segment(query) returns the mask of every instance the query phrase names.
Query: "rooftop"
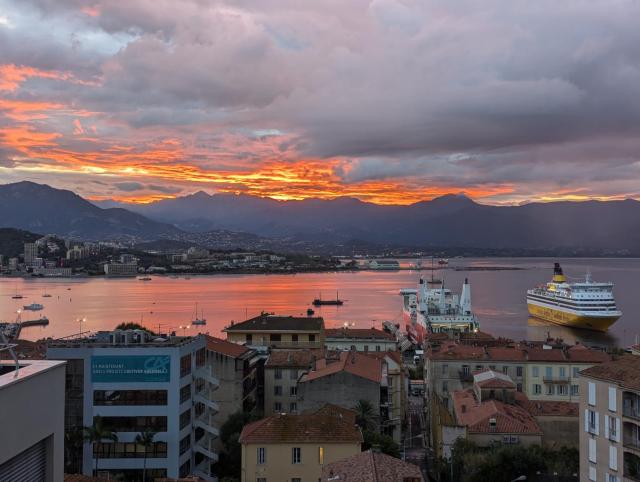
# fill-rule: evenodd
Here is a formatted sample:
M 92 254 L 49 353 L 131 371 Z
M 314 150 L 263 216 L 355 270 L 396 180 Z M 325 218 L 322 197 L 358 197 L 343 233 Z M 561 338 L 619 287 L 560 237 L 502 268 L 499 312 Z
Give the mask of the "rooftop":
M 316 442 L 327 443 L 362 443 L 363 439 L 360 430 L 355 423 L 355 412 L 339 407 L 328 404 L 315 411 L 305 412 L 298 414 L 276 414 L 246 425 L 243 429 L 239 439 L 242 444 L 265 443 L 312 443 Z
M 395 342 L 395 337 L 391 334 L 384 331 L 373 328 L 332 328 L 328 329 L 325 329 L 325 335 L 326 339 L 358 339 L 369 340 L 371 339 Z
M 403 461 L 385 454 L 369 450 L 327 465 L 323 467 L 321 481 L 326 482 L 391 482 L 424 481 L 418 466 Z
M 40 374 L 56 368 L 65 364 L 65 361 L 36 359 L 34 360 L 19 360 L 19 369 L 16 377 L 16 366 L 14 360 L 0 360 L 0 390 L 34 377 Z
M 382 360 L 376 357 L 369 356 L 352 351 L 348 352 L 341 352 L 339 360 L 329 363 L 324 359 L 319 360 L 316 364 L 316 369 L 311 371 L 302 377 L 301 382 L 310 381 L 339 373 L 343 371 L 375 382 L 380 383 L 382 378 Z
M 625 355 L 615 360 L 596 365 L 581 371 L 580 376 L 591 378 L 617 383 L 622 387 L 637 391 L 640 391 L 640 358 L 636 355 Z
M 323 349 L 302 350 L 298 349 L 290 350 L 277 350 L 272 350 L 266 363 L 265 364 L 265 368 L 283 367 L 310 368 L 315 360 L 323 358 L 325 354 Z
M 324 321 L 322 317 L 279 316 L 265 313 L 250 319 L 237 323 L 233 323 L 225 328 L 223 332 L 243 332 L 252 331 L 261 332 L 268 331 L 281 332 L 285 331 L 298 332 L 302 332 L 306 331 L 313 332 L 317 332 L 324 329 Z
M 453 392 L 452 396 L 453 400 L 455 415 L 458 424 L 466 426 L 469 433 L 499 433 L 533 435 L 540 435 L 542 432 L 533 415 L 519 404 L 509 404 L 492 398 L 479 403 L 472 389 Z
M 215 337 L 206 335 L 207 350 L 222 354 L 223 355 L 234 358 L 239 358 L 246 354 L 252 352 L 252 350 L 244 346 Z
M 516 388 L 516 384 L 511 379 L 508 375 L 491 370 L 484 370 L 473 375 L 474 384 L 481 388 L 486 389 Z
M 111 331 L 99 331 L 88 336 L 75 338 L 62 338 L 48 341 L 48 348 L 125 348 L 138 347 L 142 348 L 149 347 L 169 347 L 182 346 L 191 343 L 199 337 L 197 336 L 156 335 L 144 330 L 135 329 L 127 330 L 122 330 L 119 329 Z

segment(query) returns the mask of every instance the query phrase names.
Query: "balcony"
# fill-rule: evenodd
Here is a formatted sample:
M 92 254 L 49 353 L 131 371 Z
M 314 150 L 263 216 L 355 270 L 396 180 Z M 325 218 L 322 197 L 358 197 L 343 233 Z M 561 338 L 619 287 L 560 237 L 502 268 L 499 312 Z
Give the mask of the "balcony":
M 634 393 L 625 391 L 623 394 L 623 416 L 637 420 L 640 420 L 640 397 Z
M 473 382 L 473 376 L 471 372 L 469 371 L 459 370 L 458 372 L 458 376 L 461 382 L 466 382 L 470 383 Z
M 634 454 L 628 452 L 624 452 L 623 456 L 624 464 L 624 477 L 636 481 L 640 481 L 640 457 Z
M 624 422 L 622 431 L 623 433 L 623 444 L 624 448 L 630 449 L 634 451 L 640 452 L 640 427 L 632 422 Z
M 553 376 L 543 376 L 543 383 L 550 384 L 568 384 L 571 378 L 567 377 Z

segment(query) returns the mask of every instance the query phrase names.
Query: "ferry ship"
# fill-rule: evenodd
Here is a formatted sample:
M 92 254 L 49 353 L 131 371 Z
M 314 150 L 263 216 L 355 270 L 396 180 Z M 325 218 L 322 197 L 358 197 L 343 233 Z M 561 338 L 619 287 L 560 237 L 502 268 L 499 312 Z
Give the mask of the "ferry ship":
M 425 334 L 429 332 L 444 332 L 449 331 L 476 332 L 479 328 L 479 324 L 471 308 L 471 286 L 466 278 L 460 295 L 454 294 L 451 290 L 444 287 L 443 281 L 438 288 L 429 287 L 429 283 L 421 278 L 417 289 L 403 289 L 399 292 L 403 298 L 403 315 L 408 335 L 415 344 L 422 344 Z
M 568 283 L 559 263 L 554 263 L 553 281 L 527 291 L 527 302 L 529 314 L 534 317 L 561 325 L 604 332 L 619 319 L 622 313 L 617 307 L 613 294 L 613 282 L 593 282 L 589 273 L 587 274 L 584 282 Z

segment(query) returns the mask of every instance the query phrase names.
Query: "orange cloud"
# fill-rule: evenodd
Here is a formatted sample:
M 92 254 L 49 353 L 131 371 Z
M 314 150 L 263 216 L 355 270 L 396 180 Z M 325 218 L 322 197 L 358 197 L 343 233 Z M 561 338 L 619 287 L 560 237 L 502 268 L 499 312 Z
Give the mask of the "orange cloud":
M 62 104 L 47 102 L 36 102 L 13 100 L 0 98 L 0 113 L 2 113 L 9 118 L 15 120 L 19 121 L 40 120 L 45 119 L 49 116 L 45 112 L 65 108 Z
M 98 85 L 94 82 L 81 80 L 75 77 L 72 73 L 68 72 L 52 71 L 44 70 L 28 66 L 11 64 L 2 64 L 0 67 L 0 91 L 7 91 L 12 92 L 16 91 L 25 80 L 33 77 L 58 80 L 69 81 L 79 84 L 88 85 Z

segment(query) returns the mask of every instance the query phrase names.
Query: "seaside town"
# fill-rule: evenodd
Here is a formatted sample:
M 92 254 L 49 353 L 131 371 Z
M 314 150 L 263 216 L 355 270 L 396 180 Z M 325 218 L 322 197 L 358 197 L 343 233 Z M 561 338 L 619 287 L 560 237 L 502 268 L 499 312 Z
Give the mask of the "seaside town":
M 417 289 L 398 287 L 404 316 L 401 324 L 383 320 L 380 327 L 358 328 L 348 323 L 332 329 L 310 309 L 306 316 L 270 312 L 227 324 L 220 336 L 153 331 L 137 323 L 114 323 L 113 329 L 34 341 L 19 338 L 20 330 L 1 330 L 0 405 L 13 407 L 0 413 L 2 463 L 0 474 L 29 474 L 1 480 L 102 481 L 324 481 L 513 481 L 640 481 L 640 345 L 606 348 L 558 339 L 512 340 L 485 332 L 472 307 L 471 286 L 466 279 L 459 294 L 445 287 L 442 281 L 421 277 Z M 584 324 L 604 331 L 622 315 L 615 305 L 611 284 L 592 280 L 570 283 L 557 262 L 550 282 L 527 293 L 529 313 L 580 329 Z M 38 251 L 25 244 L 26 266 Z M 557 296 L 575 300 L 571 309 L 560 306 Z M 343 304 L 343 299 L 316 300 L 318 305 Z M 194 329 L 208 323 L 195 315 Z M 570 315 L 581 302 L 580 316 Z

